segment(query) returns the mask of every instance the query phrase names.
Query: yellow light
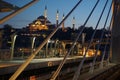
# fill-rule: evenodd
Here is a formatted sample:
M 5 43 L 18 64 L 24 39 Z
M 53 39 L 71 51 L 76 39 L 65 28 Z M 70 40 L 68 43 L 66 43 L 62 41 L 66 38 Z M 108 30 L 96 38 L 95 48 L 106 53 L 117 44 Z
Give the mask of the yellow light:
M 41 25 L 44 26 L 46 25 Z
M 36 24 L 31 25 L 34 27 L 35 25 Z

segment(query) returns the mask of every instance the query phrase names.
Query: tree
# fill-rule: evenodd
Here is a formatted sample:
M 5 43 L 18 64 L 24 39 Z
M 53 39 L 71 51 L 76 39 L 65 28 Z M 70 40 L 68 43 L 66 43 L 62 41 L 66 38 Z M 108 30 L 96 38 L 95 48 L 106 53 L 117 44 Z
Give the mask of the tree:
M 3 28 L 5 36 L 6 34 L 7 36 L 10 32 L 11 34 L 12 26 L 8 24 L 5 24 Z
M 12 29 L 13 29 L 11 25 L 7 24 L 5 26 L 4 24 L 3 31 L 2 39 L 4 39 L 2 41 L 3 45 L 2 43 L 2 48 L 7 48 L 11 46 L 11 44 L 9 43 L 11 40 Z

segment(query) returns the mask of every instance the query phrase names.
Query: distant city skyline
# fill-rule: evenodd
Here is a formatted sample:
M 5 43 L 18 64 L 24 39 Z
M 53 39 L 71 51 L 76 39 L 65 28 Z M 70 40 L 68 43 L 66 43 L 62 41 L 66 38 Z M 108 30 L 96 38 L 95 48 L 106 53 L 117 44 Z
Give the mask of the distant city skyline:
M 49 21 L 50 19 L 51 23 L 55 24 L 56 22 L 56 14 L 58 9 L 59 11 L 59 23 L 62 19 L 62 15 L 64 14 L 66 15 L 73 7 L 79 0 L 72 0 L 68 2 L 68 0 L 39 0 L 38 2 L 27 9 L 19 14 L 15 16 L 9 20 L 4 23 L 0 25 L 0 28 L 4 26 L 2 25 L 8 24 L 12 25 L 15 28 L 21 28 L 25 27 L 30 23 L 39 17 L 39 16 L 44 15 L 44 11 L 46 5 L 47 7 L 47 17 Z M 89 14 L 91 10 L 95 4 L 97 0 L 84 0 L 81 2 L 83 3 L 79 5 L 71 15 L 65 22 L 65 26 L 68 27 L 72 27 L 72 20 L 74 16 L 75 18 L 75 28 L 77 28 L 82 25 Z M 97 7 L 92 16 L 92 17 L 86 26 L 91 27 L 89 26 L 93 26 L 93 28 L 96 24 L 102 9 L 106 1 L 107 0 L 100 0 L 100 2 Z M 18 6 L 21 7 L 25 4 L 33 0 L 3 0 L 5 1 Z M 100 24 L 99 28 L 102 27 L 103 27 L 104 21 L 106 17 L 106 14 L 108 10 L 110 4 L 112 0 L 108 0 L 109 2 L 106 9 L 105 14 L 104 16 L 103 14 L 103 18 L 101 23 Z M 1 18 L 7 14 L 8 13 L 0 13 L 1 17 L 0 18 Z M 107 26 L 109 26 L 108 24 Z

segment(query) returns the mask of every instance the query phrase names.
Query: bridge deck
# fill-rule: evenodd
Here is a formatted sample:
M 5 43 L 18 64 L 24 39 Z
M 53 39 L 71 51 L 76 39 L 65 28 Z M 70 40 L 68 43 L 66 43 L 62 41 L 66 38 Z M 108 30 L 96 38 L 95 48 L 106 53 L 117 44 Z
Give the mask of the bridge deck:
M 37 59 L 33 59 L 31 62 L 25 70 L 28 70 L 40 68 L 49 67 L 59 65 L 60 61 L 64 58 L 63 57 L 57 58 L 56 56 L 55 58 L 51 58 Z M 13 60 L 9 61 L 0 61 L 0 75 L 9 74 L 10 73 L 14 73 L 20 65 L 24 62 L 26 61 L 24 60 Z M 82 56 L 73 56 L 75 57 L 71 57 L 67 58 L 66 64 L 67 63 L 80 62 L 82 58 Z M 92 58 L 90 57 L 88 58 L 86 59 L 88 60 Z
M 53 66 L 60 65 L 58 64 L 62 61 L 60 60 L 63 60 L 63 57 L 56 57 L 52 58 L 47 58 L 37 59 L 33 59 L 26 69 L 23 71 L 27 71 L 31 70 L 29 71 L 41 68 L 49 67 L 49 68 Z M 1 77 L 3 75 L 14 73 L 20 65 L 24 62 L 26 61 L 24 60 L 13 60 L 9 61 L 0 61 L 0 73 Z M 93 74 L 89 72 L 81 75 L 79 78 L 81 80 L 85 80 L 87 75 L 87 79 L 90 80 L 94 77 L 102 73 L 110 68 L 116 64 L 111 64 L 106 67 L 102 69 L 95 69 L 94 73 Z M 82 56 L 73 56 L 75 57 L 71 57 L 67 58 L 67 60 L 65 64 L 70 63 L 77 63 L 81 61 L 82 60 Z M 89 57 L 85 60 L 92 60 L 92 57 Z M 43 77 L 39 77 L 40 79 L 44 77 L 43 75 Z M 50 76 L 49 72 L 48 75 Z
M 98 79 L 94 79 L 94 77 L 96 77 L 108 70 L 112 68 L 112 67 L 116 65 L 114 64 L 110 63 L 112 64 L 107 65 L 106 67 L 95 69 L 93 73 L 89 72 L 80 76 L 79 79 L 80 80 L 98 80 Z M 101 80 L 102 80 L 102 78 L 100 79 Z M 103 77 L 105 77 L 104 75 Z M 87 76 L 87 77 L 86 78 L 86 76 Z

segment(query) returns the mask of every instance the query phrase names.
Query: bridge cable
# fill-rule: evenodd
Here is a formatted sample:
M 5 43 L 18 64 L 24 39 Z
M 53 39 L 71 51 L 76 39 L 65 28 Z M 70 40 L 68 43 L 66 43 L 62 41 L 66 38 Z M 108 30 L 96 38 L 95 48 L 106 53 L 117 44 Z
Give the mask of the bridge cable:
M 107 43 L 110 45 L 109 46 L 109 50 L 111 46 L 111 39 L 110 38 L 112 37 L 108 37 L 111 35 L 111 29 L 113 17 L 114 14 L 113 13 L 110 21 L 110 23 L 107 34 L 109 36 L 105 36 L 107 37 L 106 43 Z M 103 54 L 100 65 L 100 68 L 103 68 L 103 62 L 105 58 L 107 46 L 108 46 L 107 44 L 105 46 Z M 109 60 L 110 52 L 109 54 L 108 52 L 107 61 L 107 66 L 109 62 Z M 109 40 L 110 40 L 110 41 L 109 42 Z
M 82 67 L 86 57 L 87 52 L 90 47 L 90 46 L 93 41 L 93 39 L 95 35 L 96 31 L 101 19 L 105 10 L 108 0 L 107 0 L 102 11 L 98 21 L 96 25 L 95 30 L 92 36 L 89 44 L 88 45 L 86 51 L 85 49 L 85 53 L 81 62 L 79 65 L 79 66 L 74 75 L 73 80 L 77 80 L 80 74 L 81 70 Z
M 57 69 L 52 76 L 50 80 L 55 80 L 59 73 L 66 60 L 66 59 L 68 56 L 69 52 L 71 52 L 71 51 L 73 48 L 73 46 L 71 50 L 70 48 L 70 50 L 64 57 L 64 58 L 61 62 Z M 82 2 L 82 0 L 78 1 L 81 2 Z M 75 45 L 75 41 L 73 44 Z
M 70 15 L 82 1 L 83 0 L 80 0 L 70 11 L 65 17 L 58 25 L 59 26 L 55 28 L 53 32 L 51 32 L 51 33 L 41 44 L 28 58 L 17 70 L 9 79 L 10 80 L 15 80 L 20 74 L 27 66 L 33 59 L 37 54 L 43 47 L 48 41 L 56 32 L 60 27 L 60 26 Z
M 117 10 L 119 7 L 118 6 L 115 6 L 116 3 L 114 3 L 114 2 L 117 2 L 113 0 L 113 2 L 115 7 L 114 7 L 114 10 L 112 14 L 111 23 L 109 27 L 109 30 L 110 32 L 107 34 L 112 35 L 113 20 L 115 20 L 115 19 L 117 17 L 116 14 L 117 14 Z M 109 65 L 110 51 L 108 55 L 107 61 Z M 110 43 L 109 49 L 111 48 L 111 45 L 112 45 L 112 40 L 110 39 L 109 43 Z M 111 38 L 113 38 L 111 37 Z M 109 38 L 109 37 L 108 37 Z M 108 40 L 109 40 L 109 39 Z
M 53 75 L 50 80 L 55 80 L 59 73 L 65 62 L 67 57 L 68 57 L 72 50 L 76 44 L 76 43 L 78 40 L 83 31 L 85 27 L 85 26 L 93 13 L 96 7 L 99 2 L 99 0 L 98 0 L 92 10 L 84 23 L 84 25 L 82 27 L 81 31 L 79 32 L 77 37 L 73 43 L 71 48 L 70 49 L 67 54 L 65 54 L 63 61 L 62 61 Z
M 111 45 L 111 39 L 110 39 L 111 38 L 110 35 L 111 35 L 111 26 L 112 26 L 113 14 L 112 14 L 111 20 L 110 20 L 110 24 L 108 29 L 108 32 L 107 33 L 108 36 L 106 36 L 107 37 L 106 43 L 109 43 L 105 45 L 104 52 L 103 52 L 102 59 L 101 59 L 100 68 L 103 68 L 103 63 L 105 58 L 107 48 L 108 44 L 109 44 L 109 50 Z M 107 56 L 107 66 L 109 62 L 109 56 L 110 56 L 110 54 L 108 54 L 108 56 Z M 110 41 L 109 40 L 110 40 Z
M 102 33 L 100 37 L 100 39 L 98 43 L 99 44 L 97 48 L 97 52 L 96 50 L 95 55 L 93 61 L 92 67 L 92 71 L 93 73 L 95 63 L 97 58 L 97 54 L 101 45 L 102 44 L 100 44 L 103 38 L 106 26 L 107 22 L 108 22 L 108 18 L 109 18 L 112 5 L 112 1 L 107 15 L 103 29 Z

